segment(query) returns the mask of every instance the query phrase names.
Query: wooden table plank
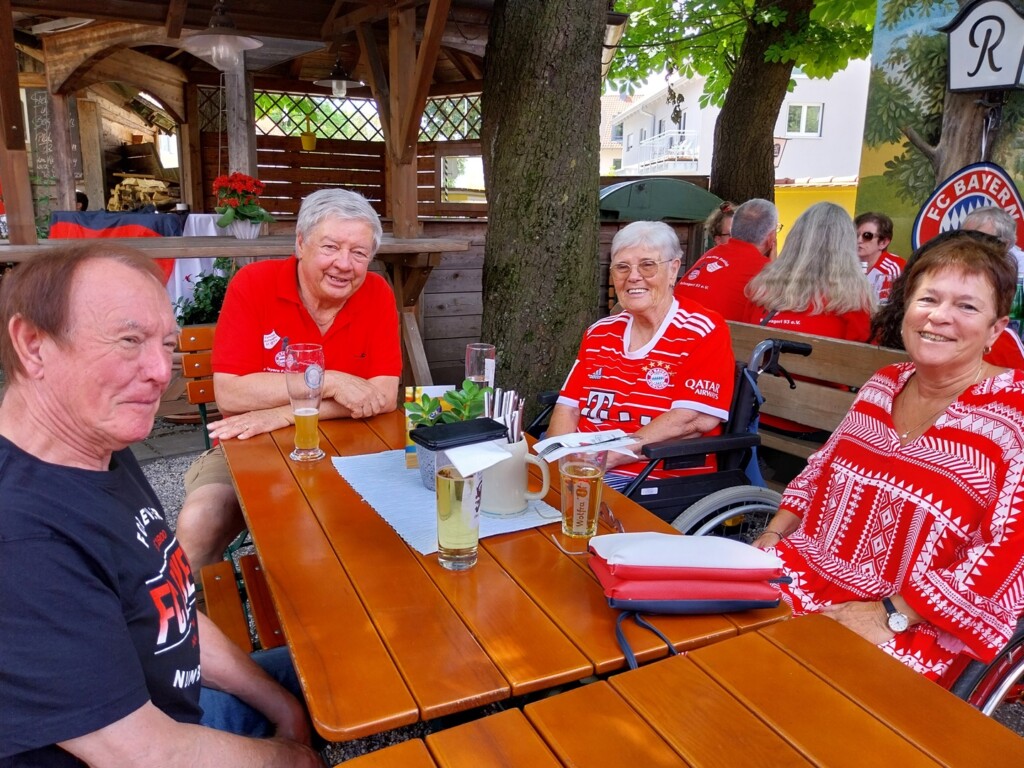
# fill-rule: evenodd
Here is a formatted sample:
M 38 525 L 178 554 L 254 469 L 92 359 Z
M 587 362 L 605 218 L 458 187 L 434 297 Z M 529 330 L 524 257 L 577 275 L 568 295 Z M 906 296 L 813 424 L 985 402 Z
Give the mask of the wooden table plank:
M 436 768 L 436 764 L 423 741 L 419 739 L 413 739 L 344 761 L 345 768 Z
M 866 764 L 913 766 L 936 765 L 934 761 L 882 721 L 853 701 L 758 633 L 747 633 L 720 644 L 707 646 L 691 653 L 689 659 L 762 718 L 764 722 L 812 761 L 831 768 L 863 768 Z M 870 752 L 851 747 L 855 745 L 870 745 Z
M 526 716 L 563 763 L 568 766 L 635 766 L 639 768 L 667 768 L 688 765 L 685 761 L 606 682 L 598 682 L 529 704 L 524 709 Z M 741 762 L 732 765 L 745 765 Z
M 337 472 L 328 467 L 326 472 L 308 476 L 297 475 L 297 480 L 386 646 L 418 705 L 423 720 L 503 699 L 510 695 L 510 686 L 470 631 L 421 568 L 418 559 L 383 519 L 359 497 Z M 378 438 L 364 423 L 348 423 L 341 449 L 346 455 L 373 452 L 382 448 Z M 276 432 L 274 436 L 288 446 L 289 431 Z M 333 444 L 322 446 L 332 455 L 338 447 Z M 338 438 L 327 422 L 324 431 Z
M 807 616 L 794 621 L 762 630 L 763 636 L 800 661 L 849 697 L 874 713 L 902 735 L 938 761 L 950 766 L 978 765 L 995 766 L 1024 766 L 1024 740 L 991 718 L 973 719 L 970 734 L 963 732 L 962 724 L 965 712 L 974 708 L 858 637 L 838 623 L 822 616 Z M 986 744 L 987 756 L 979 762 L 978 743 Z
M 232 475 L 265 570 L 265 574 L 308 702 L 314 726 L 328 740 L 346 740 L 417 722 L 419 711 L 316 519 L 291 477 L 281 475 L 282 457 L 270 434 L 243 441 L 225 441 L 225 448 Z M 299 475 L 311 475 L 316 469 L 294 464 Z
M 770 768 L 785 766 L 807 766 L 809 761 L 686 657 L 679 656 L 609 679 L 610 685 L 691 765 L 712 768 L 732 768 L 737 765 Z
M 529 596 L 513 580 L 489 553 L 486 548 L 480 548 L 477 565 L 469 572 L 453 572 L 440 567 L 435 554 L 418 556 L 421 564 L 480 642 L 511 685 L 513 695 L 530 693 L 581 679 L 593 673 L 593 666 Z
M 491 716 L 431 734 L 426 737 L 426 744 L 438 766 L 444 768 L 500 768 L 510 766 L 520 766 L 524 768 L 557 768 L 561 765 L 541 738 L 519 710 L 512 709 Z

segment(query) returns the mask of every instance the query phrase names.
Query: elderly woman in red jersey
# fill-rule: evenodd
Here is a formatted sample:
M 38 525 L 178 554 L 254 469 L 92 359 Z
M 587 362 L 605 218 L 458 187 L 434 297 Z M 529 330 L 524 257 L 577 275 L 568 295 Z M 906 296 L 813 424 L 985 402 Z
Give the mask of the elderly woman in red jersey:
M 778 512 L 754 545 L 774 548 L 794 581 L 781 589 L 797 615 L 822 611 L 924 675 L 948 682 L 970 658 L 990 661 L 1010 637 L 1024 604 L 1024 372 L 1000 368 L 983 361 L 983 352 L 1006 327 L 1017 270 L 993 245 L 962 233 L 931 242 L 907 271 L 901 334 L 911 361 L 884 367 L 864 385 L 845 420 L 787 489 Z
M 734 364 L 728 329 L 721 316 L 694 302 L 673 297 L 673 287 L 683 256 L 677 235 L 665 222 L 632 222 L 617 233 L 612 241 L 610 275 L 623 311 L 598 321 L 585 332 L 578 356 L 563 387 L 551 419 L 547 435 L 621 429 L 637 437 L 634 452 L 646 443 L 716 433 L 728 416 L 733 390 Z M 615 487 L 626 484 L 646 463 L 619 453 L 611 453 L 607 481 Z M 714 471 L 712 463 L 702 471 Z

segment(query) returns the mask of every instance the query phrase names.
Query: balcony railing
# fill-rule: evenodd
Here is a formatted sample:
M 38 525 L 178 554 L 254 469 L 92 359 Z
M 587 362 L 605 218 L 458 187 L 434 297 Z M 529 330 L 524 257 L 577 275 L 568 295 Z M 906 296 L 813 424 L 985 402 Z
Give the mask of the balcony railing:
M 634 149 L 623 154 L 624 165 L 619 173 L 626 175 L 660 174 L 667 173 L 691 173 L 696 171 L 699 157 L 699 133 L 695 131 L 667 131 L 642 142 Z M 625 161 L 632 161 L 627 166 Z

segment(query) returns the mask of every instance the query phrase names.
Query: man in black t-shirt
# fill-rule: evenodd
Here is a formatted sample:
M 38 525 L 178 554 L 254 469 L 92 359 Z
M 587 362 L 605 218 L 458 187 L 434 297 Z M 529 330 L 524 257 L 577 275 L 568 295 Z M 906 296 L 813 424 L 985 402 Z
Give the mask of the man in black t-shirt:
M 0 284 L 0 363 L 8 380 L 0 417 L 0 766 L 229 765 L 319 766 L 303 707 L 196 610 L 194 585 L 188 560 L 165 522 L 160 504 L 126 446 L 147 436 L 168 380 L 177 330 L 160 272 L 147 256 L 109 241 L 96 241 L 73 250 L 40 255 L 16 267 Z M 264 714 L 275 726 L 277 738 L 260 740 L 233 735 L 201 726 L 200 686 L 228 691 Z

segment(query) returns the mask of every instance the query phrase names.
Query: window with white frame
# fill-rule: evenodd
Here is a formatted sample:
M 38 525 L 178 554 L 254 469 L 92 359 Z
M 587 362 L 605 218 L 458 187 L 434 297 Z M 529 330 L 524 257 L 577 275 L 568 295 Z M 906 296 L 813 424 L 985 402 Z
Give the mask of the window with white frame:
M 787 137 L 817 137 L 821 136 L 823 104 L 790 104 L 788 108 L 787 121 Z
M 625 148 L 628 151 L 632 149 L 634 145 L 634 133 L 630 133 L 626 135 Z
M 658 119 L 657 124 L 657 128 L 656 135 L 661 135 L 665 133 L 665 119 Z
M 642 144 L 647 138 L 647 128 L 641 128 L 639 135 L 639 140 Z
M 611 133 L 610 137 L 612 142 L 622 142 L 623 138 L 623 125 L 620 123 L 611 126 Z

